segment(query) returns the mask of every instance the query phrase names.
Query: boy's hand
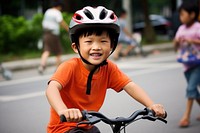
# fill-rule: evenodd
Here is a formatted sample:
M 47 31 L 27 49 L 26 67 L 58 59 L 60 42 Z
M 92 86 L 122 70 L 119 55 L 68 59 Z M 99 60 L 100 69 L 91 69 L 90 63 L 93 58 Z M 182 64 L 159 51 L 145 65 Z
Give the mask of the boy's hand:
M 71 109 L 66 109 L 63 113 L 66 118 L 67 122 L 78 122 L 82 120 L 82 114 L 80 110 L 75 108 L 69 108 Z
M 165 110 L 164 109 L 163 105 L 159 104 L 153 104 L 152 106 L 148 107 L 149 109 L 154 111 L 156 116 L 158 117 L 165 118 L 166 114 Z
M 189 45 L 193 43 L 193 40 L 188 38 L 187 39 L 183 40 L 189 44 Z

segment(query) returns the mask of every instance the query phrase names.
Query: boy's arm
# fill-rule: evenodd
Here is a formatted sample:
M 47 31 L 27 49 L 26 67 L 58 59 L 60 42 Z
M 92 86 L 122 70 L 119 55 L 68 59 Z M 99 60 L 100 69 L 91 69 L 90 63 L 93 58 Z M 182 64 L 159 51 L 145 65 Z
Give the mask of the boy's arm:
M 134 83 L 133 82 L 129 82 L 124 88 L 125 91 L 133 98 L 137 101 L 144 105 L 144 106 L 149 107 L 153 105 L 154 103 L 149 97 L 143 89 Z
M 177 51 L 179 47 L 180 43 L 179 45 L 179 40 L 175 38 L 173 41 L 175 51 Z
M 185 39 L 185 42 L 186 40 L 189 44 L 193 44 L 200 45 L 200 39 Z
M 68 122 L 69 121 L 80 121 L 82 119 L 82 115 L 79 109 L 73 108 L 68 109 L 66 105 L 64 103 L 60 95 L 60 92 L 59 92 L 62 88 L 61 84 L 56 81 L 51 81 L 49 84 L 48 88 L 46 90 L 46 95 L 49 102 L 52 108 L 56 111 L 59 116 L 64 114 Z
M 130 33 L 126 27 L 124 27 L 123 30 L 125 34 L 131 38 L 132 38 L 132 34 Z
M 56 81 L 51 81 L 49 84 L 48 88 L 46 90 L 46 95 L 50 105 L 51 105 L 58 114 L 59 115 L 60 115 L 64 112 L 62 111 L 66 111 L 67 109 L 67 108 L 63 101 L 62 100 L 61 95 L 60 97 L 60 92 L 59 92 L 62 88 L 62 86 Z
M 61 26 L 68 32 L 69 31 L 69 27 L 65 21 L 63 19 L 60 23 Z
M 129 82 L 124 88 L 125 91 L 133 98 L 140 103 L 152 110 L 156 113 L 156 116 L 163 117 L 165 116 L 165 111 L 162 105 L 160 104 L 154 104 L 154 103 L 146 93 L 143 89 L 136 84 L 132 82 Z

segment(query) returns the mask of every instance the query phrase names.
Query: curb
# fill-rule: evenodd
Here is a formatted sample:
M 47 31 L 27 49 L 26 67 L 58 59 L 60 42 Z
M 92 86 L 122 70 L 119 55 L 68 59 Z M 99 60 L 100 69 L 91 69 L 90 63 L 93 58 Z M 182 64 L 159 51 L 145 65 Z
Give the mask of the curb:
M 40 58 L 35 58 L 37 59 L 29 59 L 21 60 L 6 62 L 2 63 L 3 67 L 12 71 L 14 71 L 26 69 L 37 68 L 39 66 L 40 62 Z M 173 50 L 173 46 L 172 43 L 162 43 L 164 44 L 159 44 L 149 45 L 143 46 L 143 51 L 148 54 L 151 53 L 156 50 L 163 51 L 168 51 Z M 62 55 L 62 57 L 61 57 L 63 61 L 66 60 L 67 60 L 74 57 L 78 57 L 78 55 L 76 54 L 70 54 L 68 55 Z M 50 66 L 55 65 L 55 57 L 53 56 L 51 57 L 49 57 L 47 62 L 47 66 Z

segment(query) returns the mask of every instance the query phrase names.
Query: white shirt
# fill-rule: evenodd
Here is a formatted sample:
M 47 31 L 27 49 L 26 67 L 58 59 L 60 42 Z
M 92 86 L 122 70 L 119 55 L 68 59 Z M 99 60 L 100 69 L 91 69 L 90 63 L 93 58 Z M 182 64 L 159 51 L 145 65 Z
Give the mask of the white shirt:
M 126 39 L 126 34 L 124 33 L 124 29 L 126 25 L 126 20 L 124 19 L 119 18 L 120 30 L 119 41 L 124 40 L 125 37 Z
M 50 9 L 49 9 L 45 12 L 44 17 L 42 24 L 43 28 L 46 29 L 51 30 L 53 34 L 58 35 L 60 34 L 60 23 L 63 19 L 61 12 L 59 10 L 52 8 Z

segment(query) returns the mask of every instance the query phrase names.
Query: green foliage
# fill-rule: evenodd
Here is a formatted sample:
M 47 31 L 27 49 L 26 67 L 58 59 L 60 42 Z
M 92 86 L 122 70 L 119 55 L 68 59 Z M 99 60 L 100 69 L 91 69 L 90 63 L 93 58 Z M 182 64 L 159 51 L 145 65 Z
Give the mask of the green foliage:
M 66 32 L 66 30 L 62 28 L 61 29 L 61 33 L 60 38 L 61 36 L 61 42 L 64 49 L 64 52 L 67 53 L 72 52 L 71 43 L 68 32 Z M 63 15 L 63 18 L 67 24 L 69 24 L 72 17 L 72 14 L 68 13 L 64 12 L 66 13 L 61 14 Z
M 0 29 L 1 29 L 0 36 L 0 52 L 3 53 L 10 53 L 17 54 L 23 51 L 29 49 L 33 49 L 31 50 L 37 49 L 37 45 L 35 45 L 38 39 L 38 35 L 39 37 L 41 34 L 41 28 L 37 28 L 40 27 L 38 23 L 37 24 L 34 22 L 41 20 L 42 20 L 42 16 L 33 18 L 33 20 L 32 21 L 28 21 L 23 17 L 19 17 L 5 16 L 1 16 L 0 19 L 0 24 L 1 22 Z M 41 21 L 40 22 L 41 24 Z
M 33 34 L 31 35 L 35 37 L 32 37 L 36 39 L 37 42 L 38 40 L 42 35 L 42 31 L 43 33 L 42 28 L 42 23 L 43 15 L 41 14 L 35 14 L 30 22 L 29 21 L 30 28 Z
M 27 55 L 27 51 L 30 51 L 30 53 L 34 51 L 39 51 L 37 47 L 38 40 L 43 37 L 42 36 L 42 23 L 43 15 L 41 14 L 35 14 L 31 20 L 26 20 L 23 16 L 19 17 L 7 16 L 0 16 L 0 24 L 1 22 L 0 29 L 1 29 L 0 36 L 0 51 L 1 55 L 5 54 L 10 55 L 14 55 L 19 56 L 17 55 L 23 56 L 23 52 L 24 54 L 26 53 Z M 68 33 L 63 29 L 61 27 L 61 41 L 65 50 L 63 51 L 67 52 L 71 51 L 71 49 L 69 37 Z M 69 24 L 70 20 L 71 20 L 72 14 L 63 13 L 64 20 Z

